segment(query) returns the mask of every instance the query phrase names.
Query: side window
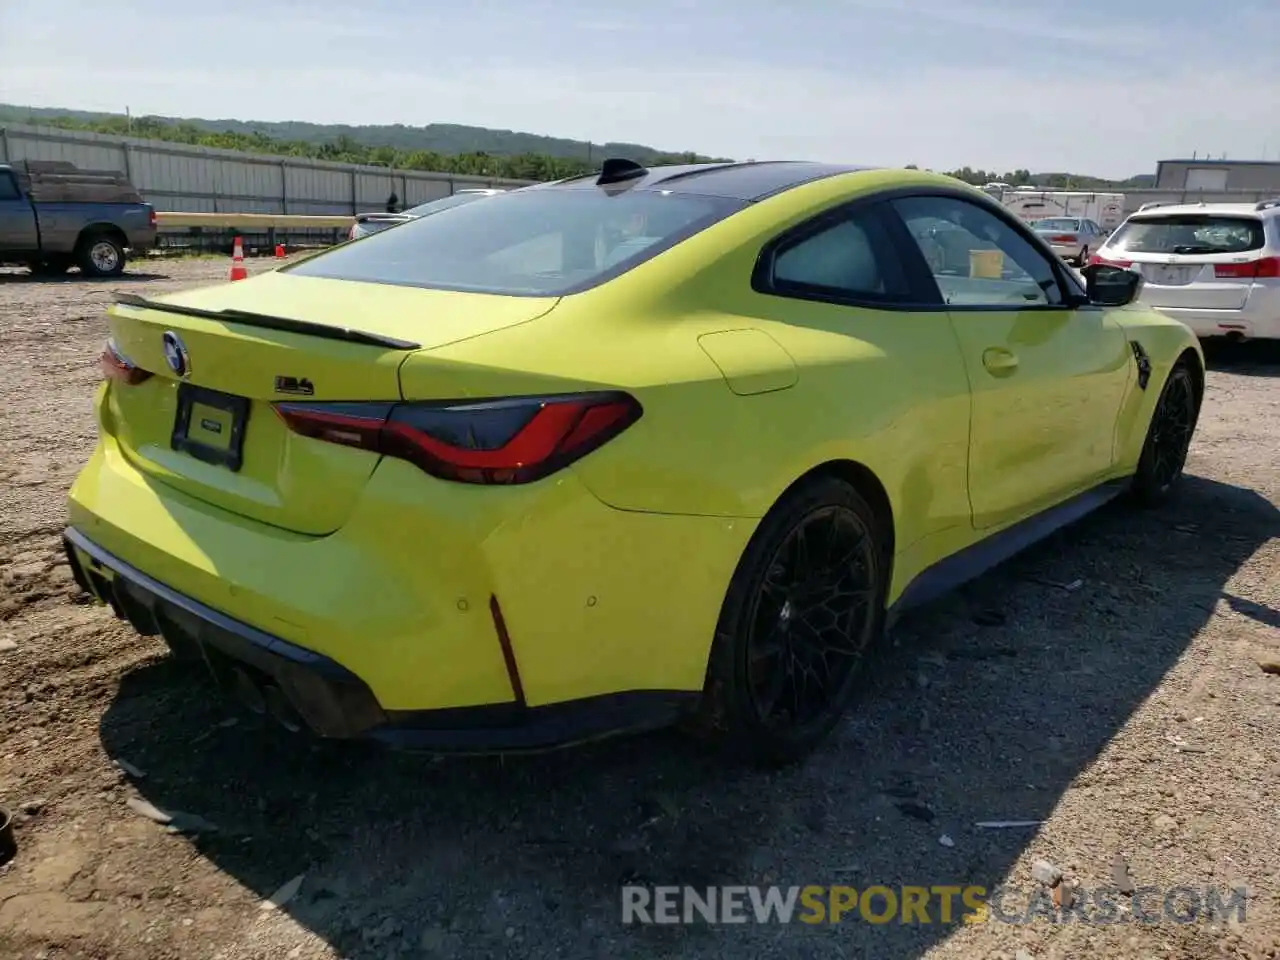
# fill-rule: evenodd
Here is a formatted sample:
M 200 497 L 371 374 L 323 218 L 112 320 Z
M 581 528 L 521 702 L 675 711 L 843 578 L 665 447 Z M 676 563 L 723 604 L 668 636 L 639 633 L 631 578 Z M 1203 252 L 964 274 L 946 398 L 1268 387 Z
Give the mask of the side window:
M 766 289 L 781 295 L 812 299 L 852 300 L 863 302 L 907 302 L 910 298 L 906 275 L 888 230 L 876 208 L 863 208 L 798 236 L 775 249 L 763 265 Z
M 955 306 L 1004 308 L 1063 305 L 1064 298 L 1052 265 L 1023 235 L 998 216 L 963 199 L 939 196 L 906 198 L 892 202 L 928 264 L 945 302 Z
M 19 199 L 19 194 L 11 175 L 5 173 L 0 175 L 0 201 Z

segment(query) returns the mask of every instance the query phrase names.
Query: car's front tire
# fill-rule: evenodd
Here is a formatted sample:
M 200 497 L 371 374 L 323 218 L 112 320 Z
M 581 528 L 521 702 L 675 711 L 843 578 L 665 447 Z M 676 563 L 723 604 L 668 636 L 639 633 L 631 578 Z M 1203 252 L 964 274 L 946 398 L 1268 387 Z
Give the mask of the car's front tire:
M 1135 498 L 1142 504 L 1156 504 L 1167 498 L 1181 478 L 1200 409 L 1199 391 L 1189 362 L 1184 358 L 1175 364 L 1165 382 L 1151 419 L 1131 488 Z
M 762 522 L 739 563 L 724 601 L 710 658 L 706 687 L 696 726 L 703 735 L 735 757 L 769 765 L 791 762 L 806 756 L 838 724 L 849 702 L 869 646 L 883 631 L 889 565 L 881 519 L 852 485 L 834 477 L 818 477 L 804 482 L 785 496 Z

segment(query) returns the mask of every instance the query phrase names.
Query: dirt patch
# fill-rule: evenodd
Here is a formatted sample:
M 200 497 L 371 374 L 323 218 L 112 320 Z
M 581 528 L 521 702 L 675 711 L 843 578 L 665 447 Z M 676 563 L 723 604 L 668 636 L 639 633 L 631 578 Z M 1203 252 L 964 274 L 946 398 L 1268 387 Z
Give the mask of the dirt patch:
M 444 761 L 307 745 L 234 712 L 194 673 L 78 596 L 58 551 L 66 489 L 94 442 L 90 398 L 105 329 L 101 311 L 115 288 L 155 293 L 222 279 L 224 261 L 166 262 L 143 280 L 35 282 L 0 274 L 0 335 L 7 373 L 0 381 L 0 803 L 18 811 L 19 857 L 0 870 L 0 957 L 190 958 L 423 957 L 1006 957 L 1274 957 L 1280 949 L 1280 816 L 1280 680 L 1259 665 L 1280 658 L 1280 357 L 1251 345 L 1216 356 L 1185 490 L 1173 506 L 1149 514 L 1109 508 L 900 625 L 860 707 L 821 753 L 801 767 L 771 774 L 724 770 L 668 734 L 532 759 Z M 1136 887 L 1247 888 L 1244 921 L 1135 923 L 1133 895 L 1118 894 L 1118 922 L 945 923 L 870 923 L 852 913 L 842 924 L 623 926 L 621 884 L 1006 885 L 1005 918 L 1053 894 L 1033 877 L 1033 863 L 1046 859 L 1086 896 L 1115 881 L 1117 856 Z M 138 801 L 200 818 L 176 833 L 140 812 Z M 262 902 L 301 873 L 303 882 L 277 910 Z M 980 820 L 1044 820 L 1043 826 L 981 828 Z

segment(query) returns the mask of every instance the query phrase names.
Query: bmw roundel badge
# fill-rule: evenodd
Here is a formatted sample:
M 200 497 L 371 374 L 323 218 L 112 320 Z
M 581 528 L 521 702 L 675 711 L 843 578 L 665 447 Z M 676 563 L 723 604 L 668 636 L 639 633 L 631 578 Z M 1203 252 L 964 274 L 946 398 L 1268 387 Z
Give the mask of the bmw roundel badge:
M 185 378 L 190 375 L 190 365 L 189 356 L 184 344 L 177 334 L 172 331 L 166 331 L 163 335 L 163 348 L 166 361 L 172 372 L 179 377 Z

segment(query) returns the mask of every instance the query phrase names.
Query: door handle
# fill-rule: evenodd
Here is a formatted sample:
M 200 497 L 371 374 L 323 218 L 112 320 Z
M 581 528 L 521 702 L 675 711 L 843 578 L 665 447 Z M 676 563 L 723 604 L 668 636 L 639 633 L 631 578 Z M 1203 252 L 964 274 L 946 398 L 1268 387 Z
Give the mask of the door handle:
M 989 348 L 983 352 L 983 363 L 988 372 L 995 376 L 1007 376 L 1016 371 L 1019 362 L 1017 356 L 1009 350 L 1001 348 Z

